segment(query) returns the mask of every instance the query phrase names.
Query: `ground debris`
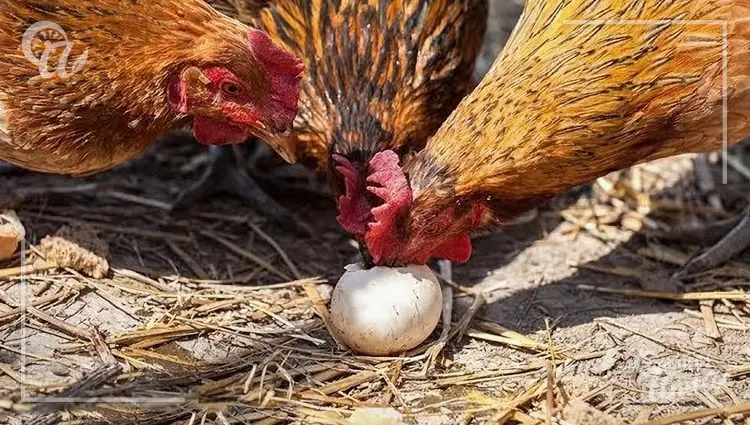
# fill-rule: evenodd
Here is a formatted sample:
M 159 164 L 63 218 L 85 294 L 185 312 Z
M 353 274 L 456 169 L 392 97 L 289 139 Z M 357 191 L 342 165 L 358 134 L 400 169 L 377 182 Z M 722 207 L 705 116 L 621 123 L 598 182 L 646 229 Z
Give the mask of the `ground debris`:
M 50 423 L 77 424 L 317 424 L 346 425 L 361 419 L 373 424 L 371 409 L 386 422 L 432 425 L 505 423 L 568 425 L 743 423 L 750 386 L 750 299 L 748 292 L 747 254 L 719 270 L 696 277 L 672 290 L 642 284 L 647 280 L 666 281 L 683 260 L 700 249 L 695 242 L 653 240 L 637 232 L 725 218 L 745 205 L 726 196 L 726 185 L 715 185 L 725 212 L 720 214 L 696 190 L 685 173 L 670 177 L 670 170 L 687 162 L 683 159 L 645 165 L 613 177 L 612 191 L 595 189 L 541 208 L 537 220 L 476 238 L 474 256 L 469 264 L 455 268 L 454 329 L 474 304 L 469 287 L 485 294 L 487 302 L 462 339 L 443 346 L 443 361 L 425 375 L 426 353 L 439 338 L 439 329 L 419 350 L 390 358 L 361 357 L 337 348 L 313 308 L 326 306 L 328 286 L 357 252 L 337 225 L 330 200 L 284 199 L 321 228 L 319 240 L 302 239 L 269 224 L 239 201 L 221 198 L 176 216 L 157 207 L 185 184 L 178 170 L 198 148 L 178 145 L 162 146 L 131 165 L 90 179 L 106 189 L 89 203 L 90 194 L 70 191 L 47 198 L 29 198 L 16 209 L 24 221 L 30 245 L 26 257 L 12 256 L 0 271 L 0 411 L 22 414 L 21 387 L 29 397 L 74 397 L 98 402 L 56 403 Z M 86 277 L 71 268 L 57 268 L 37 239 L 73 222 L 86 222 L 99 232 L 100 250 L 79 242 L 81 248 L 110 263 L 114 272 L 102 278 Z M 65 178 L 30 173 L 16 175 L 15 187 L 65 186 Z M 134 197 L 159 201 L 133 203 Z M 721 338 L 705 337 L 719 329 Z M 561 225 L 560 209 L 569 217 Z M 110 197 L 113 190 L 129 196 Z M 22 307 L 24 293 L 30 302 Z
M 348 425 L 406 425 L 403 419 L 403 415 L 394 409 L 392 408 L 361 408 L 356 410 L 350 417 L 347 422 Z
M 60 228 L 54 235 L 43 238 L 39 244 L 39 248 L 48 261 L 52 261 L 61 267 L 74 269 L 90 277 L 99 278 L 106 276 L 109 270 L 109 264 L 107 258 L 109 254 L 109 246 L 97 236 L 96 232 L 91 226 L 79 225 L 66 225 Z
M 566 421 L 572 424 L 591 425 L 623 425 L 625 423 L 593 407 L 587 403 L 579 400 L 571 400 L 562 410 L 560 416 Z

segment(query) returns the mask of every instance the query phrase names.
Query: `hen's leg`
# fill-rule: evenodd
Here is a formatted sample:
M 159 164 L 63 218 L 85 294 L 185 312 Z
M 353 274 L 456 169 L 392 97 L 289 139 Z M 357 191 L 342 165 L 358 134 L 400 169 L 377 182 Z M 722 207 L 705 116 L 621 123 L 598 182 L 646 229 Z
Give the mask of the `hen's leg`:
M 486 304 L 486 300 L 481 292 L 475 293 L 474 303 L 464 313 L 455 326 L 452 323 L 452 316 L 454 300 L 453 297 L 453 288 L 445 282 L 442 286 L 443 297 L 442 316 L 442 330 L 438 340 L 426 353 L 427 359 L 423 371 L 426 376 L 434 367 L 437 362 L 437 359 L 449 341 L 453 340 L 460 341 L 468 328 L 471 321 L 481 308 Z M 452 277 L 452 263 L 447 260 L 439 260 L 437 264 L 441 278 L 446 282 L 453 284 Z
M 444 283 L 442 286 L 442 291 L 443 301 L 441 319 L 442 317 L 442 331 L 437 341 L 426 352 L 427 359 L 424 366 L 423 374 L 427 375 L 435 366 L 439 355 L 441 355 L 451 336 L 452 324 L 453 298 L 453 291 L 452 287 Z M 444 281 L 452 281 L 452 262 L 445 260 L 441 260 L 437 262 L 439 274 Z
M 709 270 L 726 262 L 750 246 L 750 208 L 742 214 L 736 217 L 718 222 L 713 225 L 691 231 L 691 236 L 684 239 L 691 239 L 700 238 L 704 241 L 714 242 L 718 240 L 713 246 L 698 256 L 690 260 L 674 277 L 683 278 L 689 275 Z M 677 234 L 668 235 L 667 239 L 676 239 Z
M 229 147 L 211 147 L 209 151 L 211 156 L 209 164 L 198 182 L 185 191 L 173 205 L 173 210 L 184 210 L 194 204 L 220 194 L 234 196 L 246 202 L 261 214 L 283 226 L 305 235 L 312 235 L 312 230 L 308 225 L 298 219 L 285 208 L 264 192 L 260 187 L 248 174 L 243 165 L 237 146 Z

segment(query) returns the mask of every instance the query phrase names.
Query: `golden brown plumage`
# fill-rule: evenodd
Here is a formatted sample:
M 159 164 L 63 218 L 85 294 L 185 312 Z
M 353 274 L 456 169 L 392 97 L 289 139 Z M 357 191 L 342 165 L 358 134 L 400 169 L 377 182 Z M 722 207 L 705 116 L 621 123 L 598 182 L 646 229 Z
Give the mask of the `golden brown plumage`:
M 423 262 L 433 255 L 466 262 L 471 252 L 468 232 L 500 224 L 549 197 L 608 173 L 640 162 L 681 153 L 716 150 L 722 146 L 723 30 L 727 34 L 728 143 L 735 143 L 750 134 L 750 0 L 570 0 L 559 2 L 531 0 L 506 48 L 479 86 L 464 100 L 419 154 L 399 167 L 394 156 L 381 158 L 389 164 L 392 178 L 380 183 L 390 188 L 383 205 L 373 211 L 365 241 L 377 263 Z
M 160 134 L 181 128 L 193 116 L 197 137 L 207 143 L 237 142 L 241 135 L 275 132 L 288 126 L 295 113 L 300 68 L 294 58 L 271 45 L 262 33 L 217 13 L 200 0 L 161 0 L 148 2 L 49 0 L 0 0 L 0 114 L 0 159 L 34 170 L 70 174 L 86 174 L 110 168 L 138 154 Z M 85 65 L 71 76 L 46 78 L 22 53 L 22 36 L 28 27 L 40 21 L 51 21 L 63 28 L 72 47 L 67 70 L 86 50 L 88 55 Z M 54 71 L 64 51 L 63 47 L 52 47 L 48 71 Z M 40 53 L 45 48 L 41 40 L 35 44 Z
M 267 31 L 275 42 L 304 60 L 306 73 L 301 84 L 300 109 L 291 137 L 299 141 L 301 160 L 321 170 L 325 171 L 330 153 L 352 156 L 351 160 L 366 163 L 375 152 L 384 149 L 420 149 L 468 90 L 475 59 L 482 42 L 486 22 L 487 0 L 277 0 L 258 2 L 243 0 L 212 0 L 211 4 Z M 268 3 L 262 10 L 255 9 L 259 3 Z

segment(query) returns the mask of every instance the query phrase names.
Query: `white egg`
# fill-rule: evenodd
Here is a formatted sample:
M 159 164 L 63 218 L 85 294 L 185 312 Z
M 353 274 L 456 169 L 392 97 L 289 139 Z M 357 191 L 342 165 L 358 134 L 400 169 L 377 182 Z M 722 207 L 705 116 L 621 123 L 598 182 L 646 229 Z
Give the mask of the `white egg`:
M 388 355 L 400 353 L 415 347 L 424 341 L 436 327 L 442 313 L 442 291 L 436 275 L 426 266 L 413 265 L 400 268 L 378 267 L 363 271 L 359 264 L 346 265 L 346 271 L 337 283 L 332 296 L 330 320 L 336 337 L 354 351 L 369 355 Z

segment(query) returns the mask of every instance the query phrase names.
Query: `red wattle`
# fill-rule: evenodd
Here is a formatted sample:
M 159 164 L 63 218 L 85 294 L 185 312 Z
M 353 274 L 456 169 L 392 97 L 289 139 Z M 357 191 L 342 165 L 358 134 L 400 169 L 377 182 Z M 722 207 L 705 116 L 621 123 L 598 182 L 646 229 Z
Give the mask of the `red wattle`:
M 240 143 L 244 142 L 248 138 L 248 133 L 234 126 L 210 118 L 199 116 L 195 116 L 193 120 L 193 133 L 196 139 L 201 143 L 207 145 L 220 145 Z
M 337 220 L 344 230 L 358 237 L 363 237 L 367 229 L 367 224 L 371 217 L 370 206 L 363 194 L 363 185 L 357 169 L 346 157 L 337 154 L 333 154 L 333 159 L 336 164 L 336 170 L 342 175 L 345 186 L 345 194 L 338 197 L 338 211 Z
M 461 264 L 466 262 L 470 259 L 472 252 L 472 246 L 470 237 L 466 235 L 462 235 L 451 239 L 443 243 L 430 253 L 430 258 L 444 259 Z

